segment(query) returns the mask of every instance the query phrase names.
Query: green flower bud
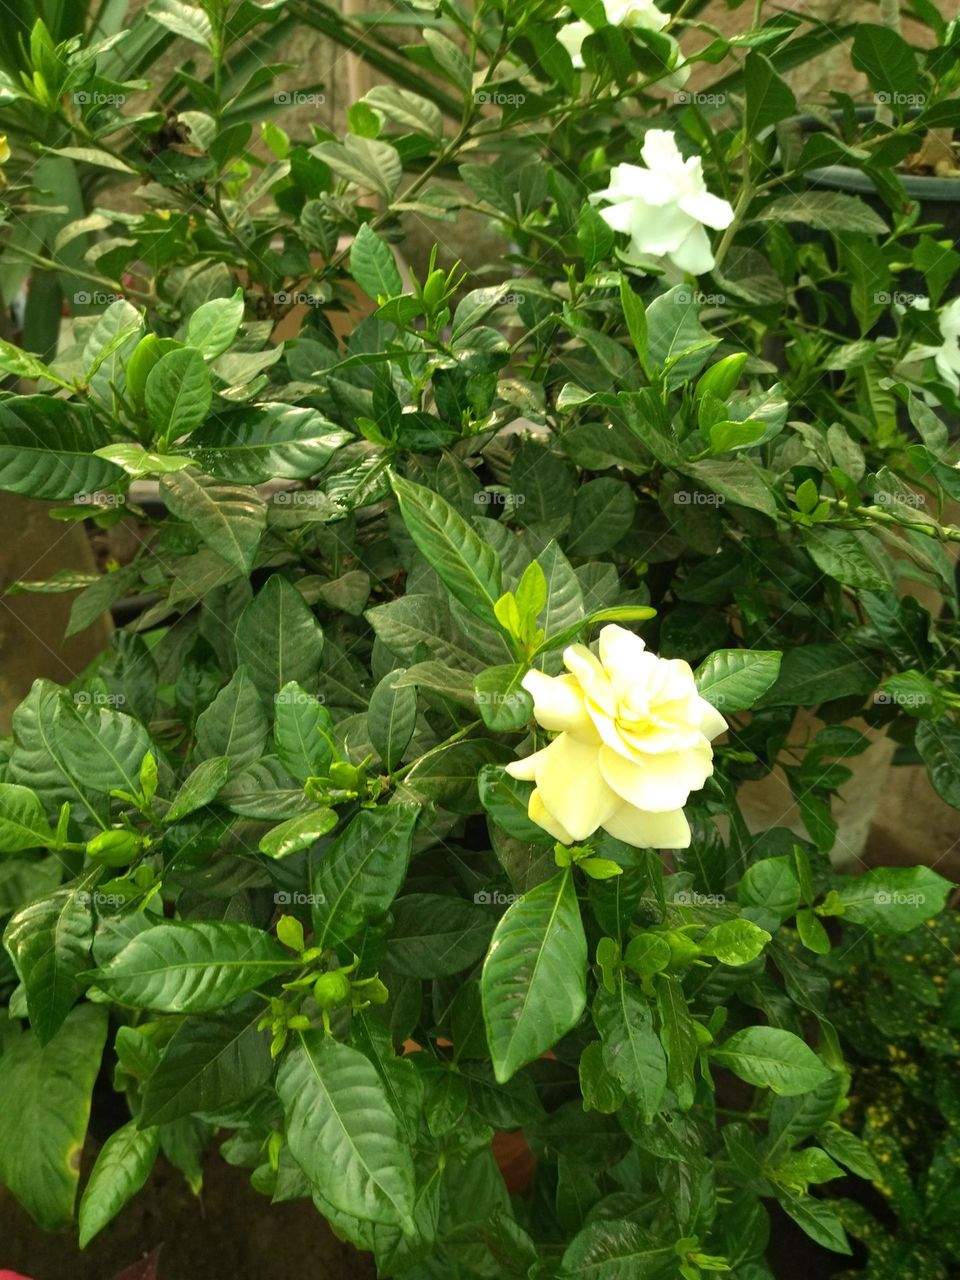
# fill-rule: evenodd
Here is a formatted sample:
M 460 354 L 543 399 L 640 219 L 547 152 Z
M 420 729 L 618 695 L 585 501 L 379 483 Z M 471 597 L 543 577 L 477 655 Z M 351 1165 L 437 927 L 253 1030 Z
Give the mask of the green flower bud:
M 351 984 L 349 978 L 342 972 L 338 970 L 322 974 L 317 980 L 314 986 L 314 998 L 318 1006 L 324 1010 L 332 1010 L 345 1004 L 351 999 Z

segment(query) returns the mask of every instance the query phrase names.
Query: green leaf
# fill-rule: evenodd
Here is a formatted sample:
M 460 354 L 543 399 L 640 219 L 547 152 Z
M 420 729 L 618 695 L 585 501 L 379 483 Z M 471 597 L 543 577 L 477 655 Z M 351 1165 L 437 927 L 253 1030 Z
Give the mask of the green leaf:
M 151 742 L 145 727 L 132 717 L 108 708 L 81 703 L 76 709 L 61 701 L 55 707 L 53 717 L 53 732 L 57 735 L 60 747 L 73 775 L 89 788 L 104 793 L 120 788 L 133 795 L 139 791 L 139 772 L 144 755 L 151 749 Z
M 87 974 L 89 980 L 118 1003 L 172 1013 L 199 1013 L 221 1009 L 247 991 L 287 972 L 295 962 L 264 930 L 235 922 L 166 922 L 147 929 L 127 944 L 108 964 Z
M 880 868 L 844 881 L 830 898 L 842 904 L 842 918 L 880 933 L 899 934 L 911 931 L 943 910 L 947 897 L 954 887 L 950 882 L 926 866 Z
M 786 855 L 763 859 L 749 866 L 742 876 L 738 886 L 737 899 L 741 905 L 757 907 L 775 913 L 781 922 L 789 918 L 796 912 L 801 900 L 801 886 L 792 859 Z
M 0 783 L 0 852 L 11 853 L 43 847 L 53 847 L 56 843 L 56 837 L 51 829 L 39 800 L 35 793 L 27 787 L 8 783 Z
M 279 403 L 264 403 L 256 406 L 208 418 L 182 447 L 205 473 L 236 484 L 257 484 L 278 478 L 308 479 L 320 472 L 339 448 L 353 439 L 349 433 L 338 428 L 315 409 Z M 275 504 L 285 508 L 292 505 L 293 493 L 280 493 L 275 496 Z M 296 494 L 297 498 L 321 497 L 318 490 Z
M 226 351 L 236 336 L 243 318 L 244 310 L 243 290 L 239 287 L 230 298 L 216 298 L 204 303 L 189 317 L 185 341 L 187 345 L 198 350 L 206 359 L 212 359 Z
M 107 1011 L 85 1004 L 72 1011 L 56 1036 L 44 1047 L 30 1030 L 8 1033 L 0 1060 L 0 1179 L 44 1230 L 57 1231 L 70 1224 L 79 1180 L 80 1158 L 88 1123 L 92 1091 L 99 1070 L 107 1029 Z
M 728 649 L 715 651 L 706 658 L 694 674 L 700 696 L 726 714 L 747 710 L 775 683 L 779 674 L 782 654 L 778 651 Z
M 494 606 L 502 591 L 501 568 L 498 555 L 445 500 L 429 489 L 393 475 L 391 481 L 405 525 L 417 546 L 453 596 L 472 613 L 490 623 L 495 624 Z
M 824 702 L 854 694 L 867 694 L 876 688 L 876 679 L 873 673 L 849 645 L 837 643 L 802 645 L 788 650 L 783 657 L 778 679 L 762 698 L 760 706 L 797 705 L 812 707 Z
M 162 1125 L 194 1113 L 217 1113 L 247 1099 L 271 1079 L 273 1064 L 269 1050 L 270 1036 L 256 1029 L 263 1010 L 258 1005 L 253 1017 L 229 1015 L 186 1019 L 177 1029 L 145 1086 L 140 1119 L 141 1125 Z
M 533 717 L 533 701 L 531 695 L 520 685 L 526 673 L 525 664 L 513 664 L 488 668 L 474 677 L 474 697 L 485 725 L 494 732 L 513 732 L 521 730 Z
M 570 555 L 578 556 L 599 555 L 610 551 L 625 537 L 633 522 L 636 501 L 630 486 L 622 481 L 607 477 L 587 481 L 577 492 L 571 519 L 571 531 L 566 541 L 566 549 Z
M 889 231 L 887 225 L 872 207 L 858 197 L 830 191 L 816 191 L 807 189 L 802 194 L 781 196 L 762 208 L 754 217 L 755 221 L 772 222 L 801 223 L 817 229 L 832 232 L 861 232 L 867 234 L 883 235 Z
M 336 1208 L 363 1221 L 395 1225 L 412 1234 L 415 1191 L 411 1152 L 401 1137 L 399 1125 L 375 1068 L 362 1053 L 319 1032 L 311 1032 L 301 1037 L 301 1045 L 284 1057 L 276 1084 L 286 1118 L 286 1135 L 292 1154 L 323 1198 Z
M 859 1176 L 868 1180 L 878 1182 L 882 1181 L 882 1172 L 867 1144 L 855 1134 L 838 1124 L 832 1122 L 825 1125 L 818 1133 L 818 1137 L 825 1150 L 836 1160 L 850 1169 Z
M 368 224 L 364 223 L 360 228 L 351 247 L 350 262 L 350 274 L 363 291 L 374 301 L 381 301 L 403 294 L 403 283 L 392 252 L 388 246 Z
M 888 592 L 894 589 L 892 570 L 888 559 L 883 551 L 877 549 L 871 536 L 860 531 L 852 530 L 811 528 L 805 532 L 804 546 L 816 564 L 824 573 L 842 584 L 867 591 Z
M 601 987 L 594 1008 L 594 1019 L 602 1040 L 604 1065 L 619 1083 L 627 1096 L 636 1101 L 646 1123 L 650 1123 L 658 1110 L 667 1082 L 667 1063 L 662 1045 L 654 1029 L 651 1009 L 645 998 L 621 971 L 614 994 Z
M 212 801 L 225 784 L 230 770 L 230 761 L 226 756 L 209 758 L 200 763 L 187 778 L 182 785 L 163 819 L 165 825 L 179 820 Z
M 755 1026 L 737 1032 L 718 1047 L 710 1051 L 711 1059 L 751 1084 L 770 1089 L 778 1095 L 791 1096 L 808 1092 L 831 1077 L 830 1070 L 807 1044 L 793 1033 L 779 1028 Z
M 699 321 L 699 308 L 693 294 L 686 286 L 678 285 L 655 298 L 646 309 L 649 368 L 661 374 L 669 387 L 676 387 L 694 377 L 706 362 L 719 340 L 712 337 Z
M 755 50 L 750 50 L 746 56 L 744 74 L 746 105 L 744 116 L 744 136 L 752 143 L 765 128 L 794 114 L 796 107 L 796 98 L 786 81 L 780 76 L 771 62 L 765 55 Z
M 497 924 L 482 971 L 481 990 L 484 1019 L 496 1078 L 502 1085 L 520 1069 L 543 1054 L 577 1023 L 586 1005 L 587 946 L 572 878 L 569 869 L 532 889 L 511 905 Z
M 148 16 L 174 33 L 205 48 L 209 48 L 212 40 L 212 28 L 210 20 L 205 11 L 196 5 L 184 3 L 183 0 L 150 0 L 147 10 Z
M 403 976 L 424 979 L 442 978 L 461 972 L 475 963 L 485 953 L 492 928 L 492 920 L 490 911 L 457 897 L 434 894 L 410 894 L 397 899 L 392 906 L 393 926 L 389 936 L 385 963 L 389 968 Z
M 928 721 L 918 724 L 915 739 L 915 745 L 928 772 L 932 785 L 940 797 L 954 808 L 960 809 L 960 728 L 952 721 L 943 720 L 933 723 Z
M 642 299 L 633 290 L 627 277 L 621 275 L 620 284 L 620 297 L 622 310 L 633 345 L 642 368 L 647 372 L 647 322 L 645 309 Z M 596 216 L 595 210 L 589 210 Z M 581 228 L 585 225 L 581 220 Z
M 274 859 L 281 859 L 309 846 L 334 829 L 339 819 L 335 810 L 328 808 L 318 808 L 307 813 L 296 816 L 279 825 L 262 837 L 259 843 L 259 851 Z
M 136 1120 L 131 1120 L 108 1137 L 100 1151 L 81 1199 L 79 1210 L 79 1242 L 82 1249 L 108 1224 L 146 1183 L 159 1153 L 160 1134 L 158 1129 L 138 1130 Z
M 323 856 L 315 874 L 313 886 L 317 901 L 312 910 L 317 945 L 323 947 L 347 941 L 355 935 L 366 920 L 387 910 L 405 879 L 419 810 L 412 806 L 397 804 L 361 810 Z
M 144 402 L 147 418 L 158 439 L 170 444 L 179 437 L 193 431 L 206 417 L 212 401 L 212 385 L 210 375 L 200 351 L 185 347 L 162 356 L 147 376 L 144 393 Z
M 4 932 L 3 941 L 26 991 L 27 1006 L 31 1024 L 41 1044 L 47 1045 L 60 1029 L 82 989 L 78 976 L 87 964 L 94 934 L 94 920 L 87 894 L 83 890 L 65 889 L 24 906 L 11 917 Z
M 417 714 L 417 699 L 416 690 L 409 686 L 397 686 L 396 681 L 405 674 L 406 668 L 401 667 L 387 673 L 379 682 L 371 694 L 367 712 L 367 729 L 371 743 L 379 756 L 386 772 L 390 772 L 399 765 L 414 733 Z
M 857 22 L 851 53 L 852 64 L 867 76 L 872 89 L 878 92 L 879 103 L 893 103 L 902 95 L 916 94 L 922 86 L 916 54 L 904 38 L 897 32 L 888 27 L 866 22 Z
M 111 462 L 93 454 L 104 441 L 89 414 L 76 409 L 72 403 L 41 394 L 0 401 L 0 489 L 37 498 L 59 500 L 103 489 L 123 479 L 123 472 Z
M 532 785 L 514 779 L 498 765 L 488 764 L 481 769 L 479 776 L 479 794 L 482 805 L 494 823 L 509 835 L 519 840 L 553 844 L 553 838 L 528 818 L 529 797 L 533 789 Z
M 625 1218 L 598 1219 L 586 1226 L 570 1243 L 563 1256 L 561 1275 L 564 1280 L 655 1280 L 675 1273 L 677 1257 L 672 1244 L 663 1244 L 655 1235 L 638 1224 Z
M 311 695 L 295 681 L 289 681 L 277 694 L 275 704 L 274 738 L 277 754 L 282 764 L 292 776 L 302 782 L 313 776 L 325 775 L 333 757 L 332 737 L 333 733 L 333 722 L 329 712 L 316 695 Z
M 246 575 L 251 572 L 267 520 L 267 505 L 253 488 L 227 485 L 189 470 L 163 476 L 160 483 L 162 495 L 171 513 L 191 526 L 205 543 L 224 560 Z
M 240 665 L 229 681 L 197 719 L 196 728 L 197 756 L 201 759 L 225 757 L 234 773 L 239 773 L 243 768 L 260 760 L 263 754 L 268 730 L 268 719 L 261 700 L 245 667 Z
M 745 917 L 724 921 L 710 929 L 700 942 L 701 950 L 706 954 L 715 956 L 722 964 L 734 967 L 750 963 L 762 953 L 767 943 L 772 940 L 772 935 Z
M 653 979 L 660 1025 L 660 1036 L 667 1058 L 667 1082 L 676 1095 L 683 1110 L 693 1105 L 695 1084 L 693 1072 L 698 1058 L 699 1046 L 694 1021 L 690 1014 L 682 985 L 677 978 L 660 972 Z
M 390 119 L 409 128 L 435 138 L 443 137 L 443 117 L 439 108 L 429 99 L 405 89 L 384 85 L 377 85 L 366 93 L 362 101 L 385 115 Z
M 852 1253 L 841 1219 L 829 1204 L 812 1196 L 781 1192 L 778 1196 L 781 1205 L 785 1211 L 808 1235 L 820 1245 L 835 1252 L 848 1255 Z
M 279 574 L 273 574 L 242 613 L 235 634 L 239 661 L 245 665 L 254 684 L 263 699 L 271 704 L 276 694 L 292 680 L 309 690 L 316 686 L 323 643 L 323 633 L 318 622 L 298 591 Z

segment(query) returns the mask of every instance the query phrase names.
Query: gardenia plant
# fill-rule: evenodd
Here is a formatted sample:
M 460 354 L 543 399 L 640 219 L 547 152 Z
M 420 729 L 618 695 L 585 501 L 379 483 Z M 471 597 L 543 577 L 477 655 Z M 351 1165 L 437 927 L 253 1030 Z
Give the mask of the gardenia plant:
M 137 114 L 117 49 L 35 26 L 23 74 L 3 86 L 19 180 L 35 153 L 76 166 L 98 201 L 40 243 L 11 229 L 0 264 L 31 275 L 34 316 L 59 342 L 2 341 L 0 488 L 46 503 L 54 521 L 136 522 L 137 553 L 99 573 L 24 580 L 9 592 L 72 592 L 71 635 L 123 600 L 136 616 L 70 685 L 37 680 L 0 750 L 0 991 L 10 1016 L 0 1039 L 0 1179 L 45 1229 L 76 1225 L 85 1247 L 168 1160 L 198 1194 L 206 1160 L 220 1153 L 272 1201 L 304 1200 L 390 1277 L 772 1278 L 771 1221 L 841 1255 L 875 1224 L 850 1201 L 880 1169 L 849 1105 L 860 1044 L 828 1000 L 837 968 L 937 919 L 952 886 L 926 866 L 839 874 L 832 863 L 856 859 L 833 803 L 877 731 L 888 731 L 946 801 L 960 806 L 955 575 L 957 448 L 947 415 L 960 407 L 944 368 L 915 363 L 960 267 L 944 233 L 910 207 L 897 169 L 925 130 L 956 120 L 957 28 L 924 4 L 930 49 L 867 22 L 849 30 L 780 11 L 722 39 L 686 5 L 671 20 L 713 106 L 662 93 L 671 40 L 652 7 L 575 6 L 590 27 L 579 70 L 559 34 L 571 16 L 556 5 L 404 7 L 423 39 L 398 50 L 381 24 L 302 5 L 296 19 L 365 57 L 383 80 L 351 107 L 344 135 L 259 108 L 280 71 L 229 55 L 231 33 L 273 20 L 260 6 L 176 3 L 142 15 L 209 61 L 210 80 L 196 79 L 186 46 L 158 110 Z M 807 132 L 786 73 L 850 36 L 852 59 L 894 118 L 861 123 L 846 98 L 822 132 Z M 502 238 L 502 260 L 465 266 L 410 250 L 411 219 L 469 247 L 460 215 L 479 210 Z M 741 802 L 741 786 L 776 772 L 795 803 L 796 821 L 765 827 Z M 876 200 L 810 185 L 810 171 L 843 160 L 874 180 Z M 113 1087 L 127 1118 L 98 1146 L 87 1134 L 93 1091 Z M 529 1181 L 509 1191 L 494 1155 L 505 1132 L 528 1157 Z M 954 1017 L 952 989 L 923 988 L 932 1025 Z M 101 183 L 120 172 L 137 192 L 116 209 Z M 934 310 L 896 306 L 919 278 Z

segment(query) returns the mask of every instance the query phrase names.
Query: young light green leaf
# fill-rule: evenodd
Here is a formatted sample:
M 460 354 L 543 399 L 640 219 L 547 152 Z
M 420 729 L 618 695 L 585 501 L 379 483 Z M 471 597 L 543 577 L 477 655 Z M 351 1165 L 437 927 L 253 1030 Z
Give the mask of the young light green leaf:
M 320 808 L 295 817 L 275 827 L 260 839 L 259 851 L 274 859 L 280 859 L 300 850 L 308 847 L 327 834 L 336 826 L 339 819 L 335 810 L 328 808 Z

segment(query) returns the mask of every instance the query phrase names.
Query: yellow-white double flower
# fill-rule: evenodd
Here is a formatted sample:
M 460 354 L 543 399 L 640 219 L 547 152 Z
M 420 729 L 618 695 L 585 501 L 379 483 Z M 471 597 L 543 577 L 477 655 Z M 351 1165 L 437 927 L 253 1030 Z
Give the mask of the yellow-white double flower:
M 584 841 L 600 827 L 613 837 L 638 847 L 682 849 L 690 845 L 690 830 L 683 808 L 691 791 L 699 790 L 714 770 L 711 740 L 726 730 L 726 722 L 716 709 L 699 695 L 690 666 L 684 661 L 663 659 L 646 651 L 642 639 L 621 627 L 608 624 L 599 635 L 599 658 L 583 645 L 569 646 L 563 654 L 568 674 L 552 677 L 531 669 L 522 682 L 534 701 L 534 714 L 541 727 L 559 734 L 547 747 L 506 767 L 511 776 L 536 783 L 528 804 L 529 818 L 565 844 Z

